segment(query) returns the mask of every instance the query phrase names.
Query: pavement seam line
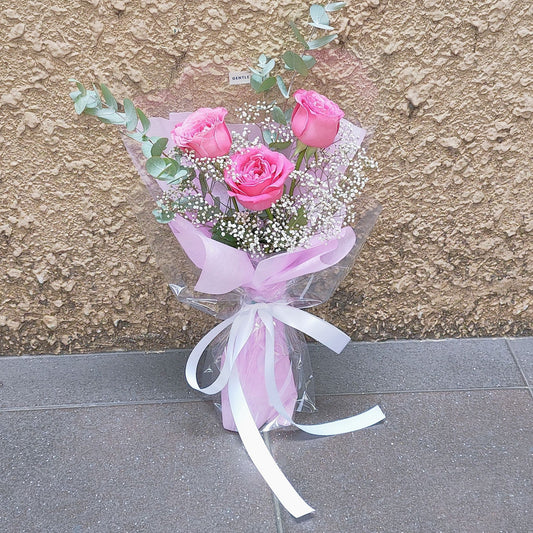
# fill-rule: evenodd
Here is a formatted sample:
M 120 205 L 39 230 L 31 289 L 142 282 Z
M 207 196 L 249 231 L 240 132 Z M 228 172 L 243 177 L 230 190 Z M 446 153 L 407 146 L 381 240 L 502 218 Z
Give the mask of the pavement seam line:
M 532 387 L 528 380 L 526 375 L 522 368 L 522 367 L 512 347 L 512 345 L 509 339 L 505 337 L 505 340 L 507 347 L 510 352 L 513 359 L 518 368 L 521 375 L 532 397 L 533 397 L 533 392 Z
M 59 404 L 28 406 L 0 407 L 0 412 L 19 412 L 49 410 L 63 410 L 106 407 L 116 407 L 152 405 L 162 405 L 194 403 L 198 403 L 210 401 L 202 398 L 196 399 L 190 398 L 188 399 L 156 400 L 116 402 L 98 402 L 74 404 Z M 510 386 L 508 387 L 490 387 L 459 389 L 446 389 L 396 390 L 353 392 L 331 393 L 316 393 L 315 397 L 333 397 L 354 396 L 377 395 L 402 394 L 435 393 L 460 392 L 495 391 L 510 390 L 532 390 L 527 386 Z
M 279 501 L 274 493 L 272 491 L 272 497 L 274 509 L 275 516 L 276 530 L 277 533 L 284 533 L 283 529 L 283 525 L 281 515 L 281 510 Z M 271 443 L 270 439 L 269 432 L 263 432 L 262 435 L 265 443 L 270 453 L 272 454 Z

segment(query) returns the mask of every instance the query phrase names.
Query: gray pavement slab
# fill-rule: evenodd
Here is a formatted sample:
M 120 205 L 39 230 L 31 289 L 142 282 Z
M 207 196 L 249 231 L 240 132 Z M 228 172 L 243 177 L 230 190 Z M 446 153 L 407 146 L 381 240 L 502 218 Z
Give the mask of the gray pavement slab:
M 504 339 L 488 339 L 458 339 L 411 341 L 365 342 L 350 343 L 338 356 L 319 345 L 311 344 L 310 349 L 314 371 L 317 377 L 316 384 L 316 392 L 325 394 L 362 393 L 390 391 L 404 391 L 449 390 L 500 387 L 523 387 L 525 382 Z
M 0 408 L 47 407 L 66 405 L 106 404 L 179 400 L 201 400 L 202 396 L 186 385 L 184 372 L 186 359 L 191 350 L 174 350 L 160 353 L 130 352 L 60 356 L 32 356 L 0 358 Z
M 273 431 L 266 437 L 281 468 L 304 498 L 317 509 L 312 517 L 295 520 L 279 506 L 246 454 L 238 436 L 224 430 L 210 402 L 185 384 L 184 369 L 189 350 L 60 356 L 0 357 L 0 533 L 168 532 L 347 532 L 528 532 L 533 531 L 529 509 L 533 498 L 531 483 L 531 394 L 533 338 L 519 339 L 466 339 L 435 341 L 395 341 L 375 343 L 350 343 L 340 357 L 317 345 L 309 345 L 316 376 L 318 414 L 299 416 L 300 421 L 311 423 L 351 416 L 379 403 L 387 416 L 385 422 L 357 433 L 326 438 L 311 438 L 299 431 Z
M 313 438 L 303 442 L 301 433 L 279 432 L 270 436 L 272 450 L 280 467 L 316 512 L 312 518 L 295 519 L 282 508 L 280 512 L 284 533 L 315 532 L 341 533 L 354 532 L 463 532 L 474 533 L 501 532 L 528 533 L 533 531 L 531 504 L 533 500 L 531 444 L 532 431 L 531 400 L 527 390 L 478 390 L 472 391 L 329 397 L 320 397 L 320 416 L 299 415 L 301 422 L 313 423 L 351 415 L 378 402 L 387 416 L 383 423 L 354 433 L 326 438 Z
M 189 403 L 44 410 L 0 413 L 0 462 L 2 473 L 0 480 L 0 531 L 10 533 L 152 532 L 156 533 L 197 532 L 249 532 L 252 523 L 257 531 L 275 532 L 272 495 L 249 459 L 237 435 L 223 430 L 211 405 L 205 402 Z

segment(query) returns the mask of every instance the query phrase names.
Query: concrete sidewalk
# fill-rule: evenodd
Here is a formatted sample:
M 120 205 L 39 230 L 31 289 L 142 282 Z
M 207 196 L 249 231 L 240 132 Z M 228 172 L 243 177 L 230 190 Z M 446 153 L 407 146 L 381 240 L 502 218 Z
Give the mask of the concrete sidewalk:
M 533 342 L 532 337 L 519 339 L 480 339 L 351 343 L 339 357 L 316 345 L 310 345 L 316 380 L 318 414 L 297 416 L 299 421 L 313 423 L 350 416 L 379 403 L 387 417 L 384 423 L 348 435 L 312 439 L 297 431 L 273 431 L 265 438 L 278 464 L 300 494 L 317 512 L 297 521 L 281 508 L 249 459 L 237 435 L 224 430 L 211 403 L 185 385 L 184 370 L 188 349 L 157 353 L 128 353 L 0 358 L 0 533 L 152 532 L 156 533 L 317 532 L 323 533 L 412 532 L 533 532 L 533 491 L 531 481 Z

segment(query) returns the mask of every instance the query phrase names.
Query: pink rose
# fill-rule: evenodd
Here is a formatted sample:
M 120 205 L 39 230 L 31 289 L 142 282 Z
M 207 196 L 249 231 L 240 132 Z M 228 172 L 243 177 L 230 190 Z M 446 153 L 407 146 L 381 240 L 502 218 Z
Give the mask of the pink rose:
M 214 158 L 228 154 L 232 143 L 231 135 L 224 121 L 227 111 L 225 108 L 219 107 L 214 109 L 208 108 L 200 108 L 188 116 L 183 123 L 177 124 L 171 132 L 172 139 L 178 147 L 194 151 L 195 155 L 198 157 Z
M 294 93 L 294 97 L 297 103 L 292 113 L 291 124 L 292 129 L 296 137 L 303 143 L 308 146 L 320 148 L 326 148 L 332 144 L 338 132 L 341 119 L 344 115 L 343 111 L 336 104 L 317 92 L 300 89 Z
M 262 144 L 234 154 L 230 158 L 232 163 L 225 169 L 224 178 L 229 190 L 228 194 L 236 198 L 238 202 L 246 208 L 255 211 L 260 211 L 268 208 L 282 196 L 284 183 L 289 175 L 294 169 L 294 164 L 281 153 L 272 151 Z

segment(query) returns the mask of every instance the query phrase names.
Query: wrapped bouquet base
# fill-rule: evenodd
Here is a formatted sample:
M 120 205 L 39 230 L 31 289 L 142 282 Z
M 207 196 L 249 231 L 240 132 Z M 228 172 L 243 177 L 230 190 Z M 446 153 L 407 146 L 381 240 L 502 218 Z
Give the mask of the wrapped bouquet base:
M 359 415 L 323 424 L 303 425 L 293 422 L 294 411 L 314 410 L 312 376 L 304 334 L 339 354 L 350 340 L 348 336 L 334 326 L 304 310 L 327 301 L 352 266 L 381 211 L 381 206 L 372 199 L 363 197 L 358 202 L 359 219 L 353 228 L 345 228 L 339 239 L 289 253 L 277 254 L 249 264 L 244 260 L 238 269 L 231 261 L 222 264 L 212 240 L 204 240 L 201 234 L 191 235 L 183 221 L 172 222 L 169 227 L 157 223 L 148 209 L 153 203 L 152 193 L 157 194 L 159 186 L 145 174 L 144 180 L 149 189 L 138 188 L 132 203 L 160 266 L 177 298 L 182 302 L 223 320 L 203 337 L 191 353 L 186 366 L 187 381 L 195 389 L 209 395 L 219 394 L 223 424 L 226 429 L 238 432 L 251 459 L 279 500 L 293 516 L 299 517 L 314 511 L 295 490 L 278 467 L 261 437 L 260 431 L 291 425 L 310 434 L 323 436 L 340 434 L 368 427 L 382 420 L 385 414 L 377 406 Z M 127 146 L 131 156 L 136 145 Z

